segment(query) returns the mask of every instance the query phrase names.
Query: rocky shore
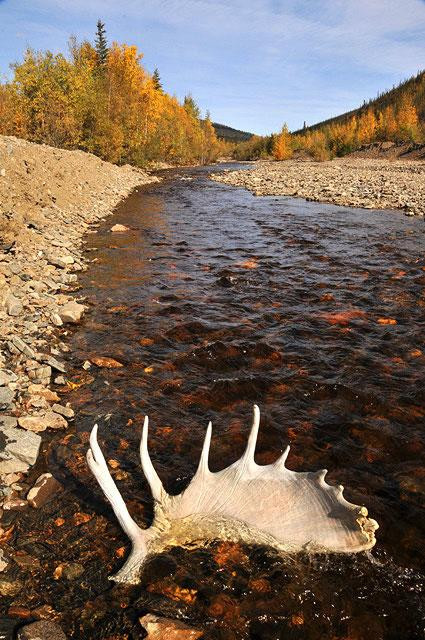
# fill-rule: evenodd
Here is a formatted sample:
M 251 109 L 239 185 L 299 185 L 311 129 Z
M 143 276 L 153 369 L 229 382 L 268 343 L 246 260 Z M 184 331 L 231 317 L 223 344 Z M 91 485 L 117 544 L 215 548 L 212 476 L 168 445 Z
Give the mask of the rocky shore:
M 376 159 L 338 158 L 333 160 L 320 163 L 309 161 L 258 162 L 252 170 L 230 171 L 210 176 L 216 181 L 235 186 L 245 187 L 255 195 L 281 195 L 304 198 L 309 200 L 362 208 L 391 209 L 400 209 L 407 215 L 423 216 L 425 212 L 425 161 L 392 161 Z
M 84 300 L 78 300 L 73 292 L 80 271 L 86 268 L 86 260 L 83 256 L 83 234 L 93 231 L 93 227 L 113 211 L 114 207 L 138 185 L 158 180 L 145 172 L 128 166 L 118 167 L 102 161 L 93 155 L 78 151 L 66 151 L 10 137 L 0 136 L 0 542 L 6 542 L 10 537 L 11 514 L 17 510 L 39 507 L 60 490 L 60 484 L 47 472 L 32 483 L 28 484 L 26 474 L 37 459 L 41 443 L 41 432 L 66 428 L 75 415 L 72 408 L 61 401 L 58 391 L 67 384 L 67 367 L 64 355 L 68 349 L 63 339 L 71 325 L 79 322 L 85 311 Z M 2 580 L 2 572 L 14 561 L 13 554 L 0 549 L 0 596 L 7 594 L 12 585 Z

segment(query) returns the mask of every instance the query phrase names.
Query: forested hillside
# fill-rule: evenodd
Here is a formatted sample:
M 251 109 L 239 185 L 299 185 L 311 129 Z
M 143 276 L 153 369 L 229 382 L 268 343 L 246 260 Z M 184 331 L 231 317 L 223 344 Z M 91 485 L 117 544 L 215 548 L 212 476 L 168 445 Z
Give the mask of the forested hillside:
M 209 118 L 202 119 L 195 101 L 189 94 L 182 104 L 163 90 L 158 70 L 151 76 L 142 65 L 142 55 L 135 46 L 114 43 L 109 47 L 106 38 L 104 26 L 99 20 L 95 45 L 87 41 L 79 43 L 74 39 L 70 40 L 69 55 L 54 54 L 49 51 L 39 52 L 27 49 L 23 61 L 12 65 L 13 79 L 0 85 L 0 134 L 17 136 L 31 141 L 69 149 L 80 149 L 91 152 L 108 161 L 121 164 L 126 163 L 143 166 L 152 161 L 165 161 L 178 164 L 211 162 L 222 152 L 225 143 L 219 141 Z
M 416 143 L 425 143 L 425 72 L 422 71 L 415 76 L 364 104 L 357 109 L 291 133 L 286 126 L 277 134 L 262 138 L 257 138 L 241 144 L 235 150 L 235 157 L 253 159 L 260 157 L 273 157 L 277 160 L 289 159 L 295 154 L 303 154 L 317 160 L 324 160 L 337 156 L 343 156 L 373 142 Z
M 250 140 L 253 136 L 253 134 L 248 132 L 243 131 L 221 124 L 213 122 L 213 126 L 215 130 L 217 137 L 224 140 L 232 142 L 240 142 Z

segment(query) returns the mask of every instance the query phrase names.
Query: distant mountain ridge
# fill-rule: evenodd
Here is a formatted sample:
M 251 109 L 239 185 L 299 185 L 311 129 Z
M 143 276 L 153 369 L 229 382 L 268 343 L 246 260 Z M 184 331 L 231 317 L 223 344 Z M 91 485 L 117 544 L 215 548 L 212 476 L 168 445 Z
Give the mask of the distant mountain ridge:
M 213 122 L 212 124 L 215 130 L 217 137 L 224 140 L 234 142 L 242 142 L 250 140 L 255 134 L 235 129 L 226 125 L 221 124 Z

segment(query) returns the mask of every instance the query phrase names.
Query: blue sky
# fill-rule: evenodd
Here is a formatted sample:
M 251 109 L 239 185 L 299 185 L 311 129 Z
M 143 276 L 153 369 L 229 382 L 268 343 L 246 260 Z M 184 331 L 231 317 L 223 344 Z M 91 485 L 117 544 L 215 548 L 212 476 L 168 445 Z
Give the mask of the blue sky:
M 376 94 L 425 67 L 425 2 L 421 0 L 69 0 L 0 0 L 0 74 L 9 74 L 8 63 L 21 59 L 25 46 L 65 52 L 69 35 L 93 40 L 97 19 L 101 18 L 106 24 L 108 39 L 137 45 L 144 54 L 144 63 L 150 72 L 158 66 L 165 89 L 181 98 L 190 91 L 204 113 L 209 108 L 212 119 L 241 129 L 263 134 L 279 130 L 285 120 L 291 129 L 301 127 L 305 119 L 310 124 L 355 107 Z

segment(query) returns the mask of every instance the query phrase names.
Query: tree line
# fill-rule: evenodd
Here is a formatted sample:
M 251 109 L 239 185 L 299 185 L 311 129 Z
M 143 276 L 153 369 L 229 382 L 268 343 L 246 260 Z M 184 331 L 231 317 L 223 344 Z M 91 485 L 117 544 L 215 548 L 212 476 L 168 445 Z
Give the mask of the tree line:
M 0 134 L 14 135 L 31 141 L 69 149 L 81 149 L 114 163 L 144 166 L 153 161 L 165 161 L 178 164 L 209 163 L 225 151 L 226 144 L 218 140 L 209 117 L 202 118 L 199 109 L 191 95 L 187 95 L 181 105 L 177 98 L 166 93 L 163 89 L 158 69 L 151 76 L 142 65 L 143 56 L 135 46 L 115 43 L 108 47 L 104 24 L 99 20 L 94 44 L 87 41 L 80 43 L 73 37 L 69 43 L 69 55 L 55 54 L 49 51 L 37 52 L 29 48 L 25 53 L 23 61 L 12 65 L 13 75 L 11 80 L 0 84 Z
M 277 160 L 284 160 L 303 152 L 315 160 L 326 160 L 336 156 L 342 156 L 370 143 L 382 141 L 425 143 L 425 73 L 421 72 L 414 78 L 354 111 L 290 134 L 286 123 L 279 133 L 263 137 L 255 136 L 248 141 L 240 144 L 234 150 L 235 157 L 239 159 L 254 159 L 271 157 Z

